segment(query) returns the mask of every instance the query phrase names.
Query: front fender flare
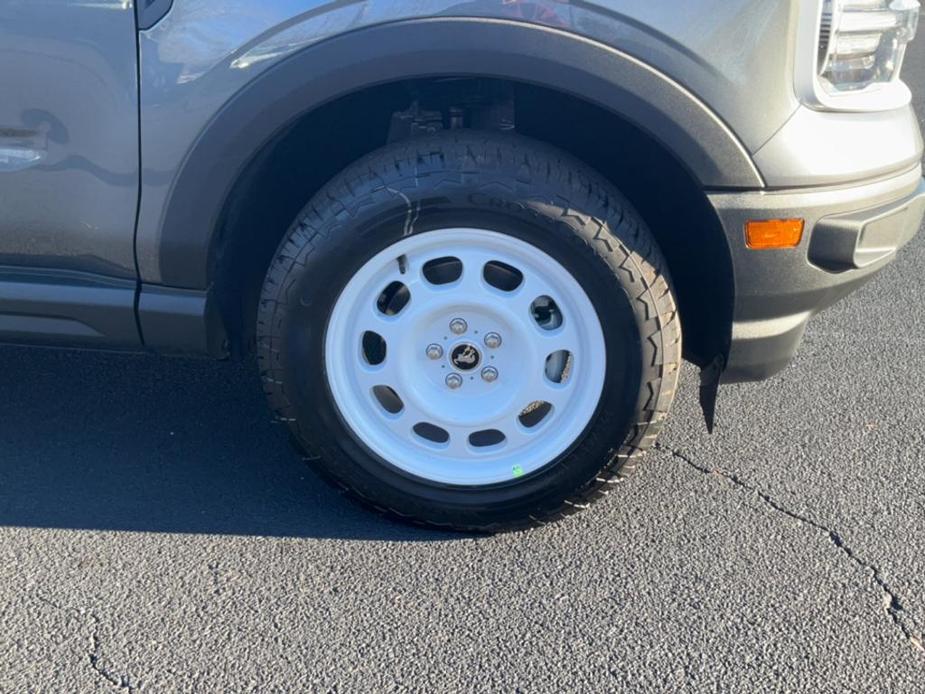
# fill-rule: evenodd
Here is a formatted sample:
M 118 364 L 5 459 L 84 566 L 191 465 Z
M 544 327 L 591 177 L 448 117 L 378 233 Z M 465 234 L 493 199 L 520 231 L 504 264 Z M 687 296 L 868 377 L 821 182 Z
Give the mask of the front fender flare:
M 163 213 L 159 238 L 160 284 L 201 290 L 209 286 L 210 250 L 223 208 L 237 178 L 254 155 L 277 134 L 300 117 L 325 104 L 363 88 L 399 80 L 437 76 L 482 76 L 521 81 L 566 92 L 612 111 L 652 135 L 680 160 L 704 188 L 762 188 L 762 178 L 741 141 L 704 103 L 678 83 L 631 56 L 597 42 L 561 30 L 526 23 L 480 18 L 430 18 L 379 25 L 337 36 L 296 53 L 263 72 L 228 101 L 197 139 L 174 181 Z

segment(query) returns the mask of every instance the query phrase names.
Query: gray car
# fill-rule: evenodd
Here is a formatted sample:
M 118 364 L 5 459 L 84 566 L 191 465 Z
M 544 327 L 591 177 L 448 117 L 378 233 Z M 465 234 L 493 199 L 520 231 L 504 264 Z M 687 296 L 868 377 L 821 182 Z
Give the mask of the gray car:
M 701 400 L 710 427 L 720 384 L 769 378 L 791 361 L 811 317 L 873 277 L 916 232 L 925 213 L 921 134 L 899 71 L 918 22 L 918 0 L 521 0 L 138 0 L 0 0 L 0 340 L 42 345 L 156 351 L 255 360 L 272 409 L 317 472 L 379 512 L 434 526 L 491 532 L 550 522 L 603 497 L 653 443 L 672 405 L 682 357 L 702 367 Z

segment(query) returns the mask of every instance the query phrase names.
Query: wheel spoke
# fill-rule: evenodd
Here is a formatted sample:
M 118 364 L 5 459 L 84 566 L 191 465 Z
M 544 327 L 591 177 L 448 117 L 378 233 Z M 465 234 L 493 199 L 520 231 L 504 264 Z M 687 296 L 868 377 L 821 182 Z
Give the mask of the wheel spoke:
M 382 314 L 375 306 L 371 305 L 359 322 L 357 329 L 357 338 L 361 340 L 365 332 L 374 332 L 382 337 L 390 350 L 399 344 L 402 333 L 402 327 L 403 323 L 402 316 L 393 317 Z
M 528 296 L 530 303 L 537 298 L 541 296 L 549 296 L 555 299 L 557 298 L 558 292 L 543 278 L 534 273 L 525 275 L 523 284 L 518 291 Z
M 487 294 L 489 291 L 483 278 L 484 266 L 493 259 L 491 255 L 474 250 L 470 250 L 460 254 L 463 267 L 463 272 L 460 282 L 460 290 L 466 293 L 470 296 L 475 296 L 479 294 Z
M 396 415 L 384 417 L 385 424 L 390 429 L 402 440 L 407 441 L 414 437 L 414 429 L 415 425 L 428 421 L 405 396 L 402 401 L 404 405 L 404 409 Z
M 446 426 L 442 427 L 450 434 L 450 439 L 444 454 L 459 458 L 467 458 L 472 456 L 468 443 L 468 438 L 471 431 L 465 427 L 455 426 Z
M 486 294 L 487 290 L 481 276 L 481 272 L 477 269 L 472 269 L 468 266 L 464 264 L 463 274 L 459 281 L 458 290 L 466 296 L 470 298 Z
M 542 366 L 524 386 L 522 401 L 524 407 L 534 402 L 547 402 L 556 407 L 564 407 L 571 395 L 572 389 L 569 383 L 557 384 L 550 381 L 545 374 L 545 365 Z
M 563 326 L 562 328 L 554 331 L 546 331 L 540 330 L 538 337 L 545 357 L 557 352 L 568 352 L 574 357 L 578 351 L 579 337 L 576 331 L 567 326 Z
M 413 295 L 415 289 L 423 286 L 430 289 L 430 285 L 426 280 L 424 276 L 424 267 L 426 263 L 440 256 L 436 253 L 431 253 L 427 254 L 411 254 L 402 257 L 402 264 L 399 271 L 396 275 L 395 279 L 402 282 L 410 287 Z
M 399 392 L 400 378 L 395 359 L 389 360 L 388 357 L 385 362 L 378 366 L 370 366 L 362 364 L 355 370 L 356 378 L 363 389 L 368 392 L 377 386 L 387 386 Z

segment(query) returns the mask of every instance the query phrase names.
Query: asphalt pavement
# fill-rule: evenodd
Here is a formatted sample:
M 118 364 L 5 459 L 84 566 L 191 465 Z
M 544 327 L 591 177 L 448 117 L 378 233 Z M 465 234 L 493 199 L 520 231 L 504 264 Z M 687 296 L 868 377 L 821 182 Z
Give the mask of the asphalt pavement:
M 921 692 L 925 690 L 925 295 L 925 234 L 921 234 L 882 276 L 812 323 L 796 363 L 768 383 L 727 388 L 721 396 L 717 434 L 707 436 L 696 403 L 696 372 L 686 368 L 678 403 L 659 445 L 635 476 L 590 511 L 538 531 L 493 537 L 472 537 L 423 531 L 385 521 L 354 507 L 312 476 L 291 451 L 281 428 L 271 424 L 252 366 L 140 356 L 0 348 L 0 692 L 189 691 L 666 691 Z M 906 73 L 925 116 L 925 44 L 923 39 L 911 53 Z

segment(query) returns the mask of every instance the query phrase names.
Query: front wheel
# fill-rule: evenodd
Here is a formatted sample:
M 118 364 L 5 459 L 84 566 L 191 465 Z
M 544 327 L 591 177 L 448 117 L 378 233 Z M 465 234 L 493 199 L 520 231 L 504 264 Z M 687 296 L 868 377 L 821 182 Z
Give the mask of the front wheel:
M 459 131 L 390 146 L 351 166 L 314 197 L 284 240 L 266 278 L 258 316 L 259 363 L 270 402 L 322 475 L 372 507 L 405 519 L 464 530 L 505 530 L 553 520 L 598 498 L 655 437 L 673 399 L 681 353 L 680 327 L 663 259 L 647 229 L 627 201 L 600 176 L 564 153 L 519 137 Z

